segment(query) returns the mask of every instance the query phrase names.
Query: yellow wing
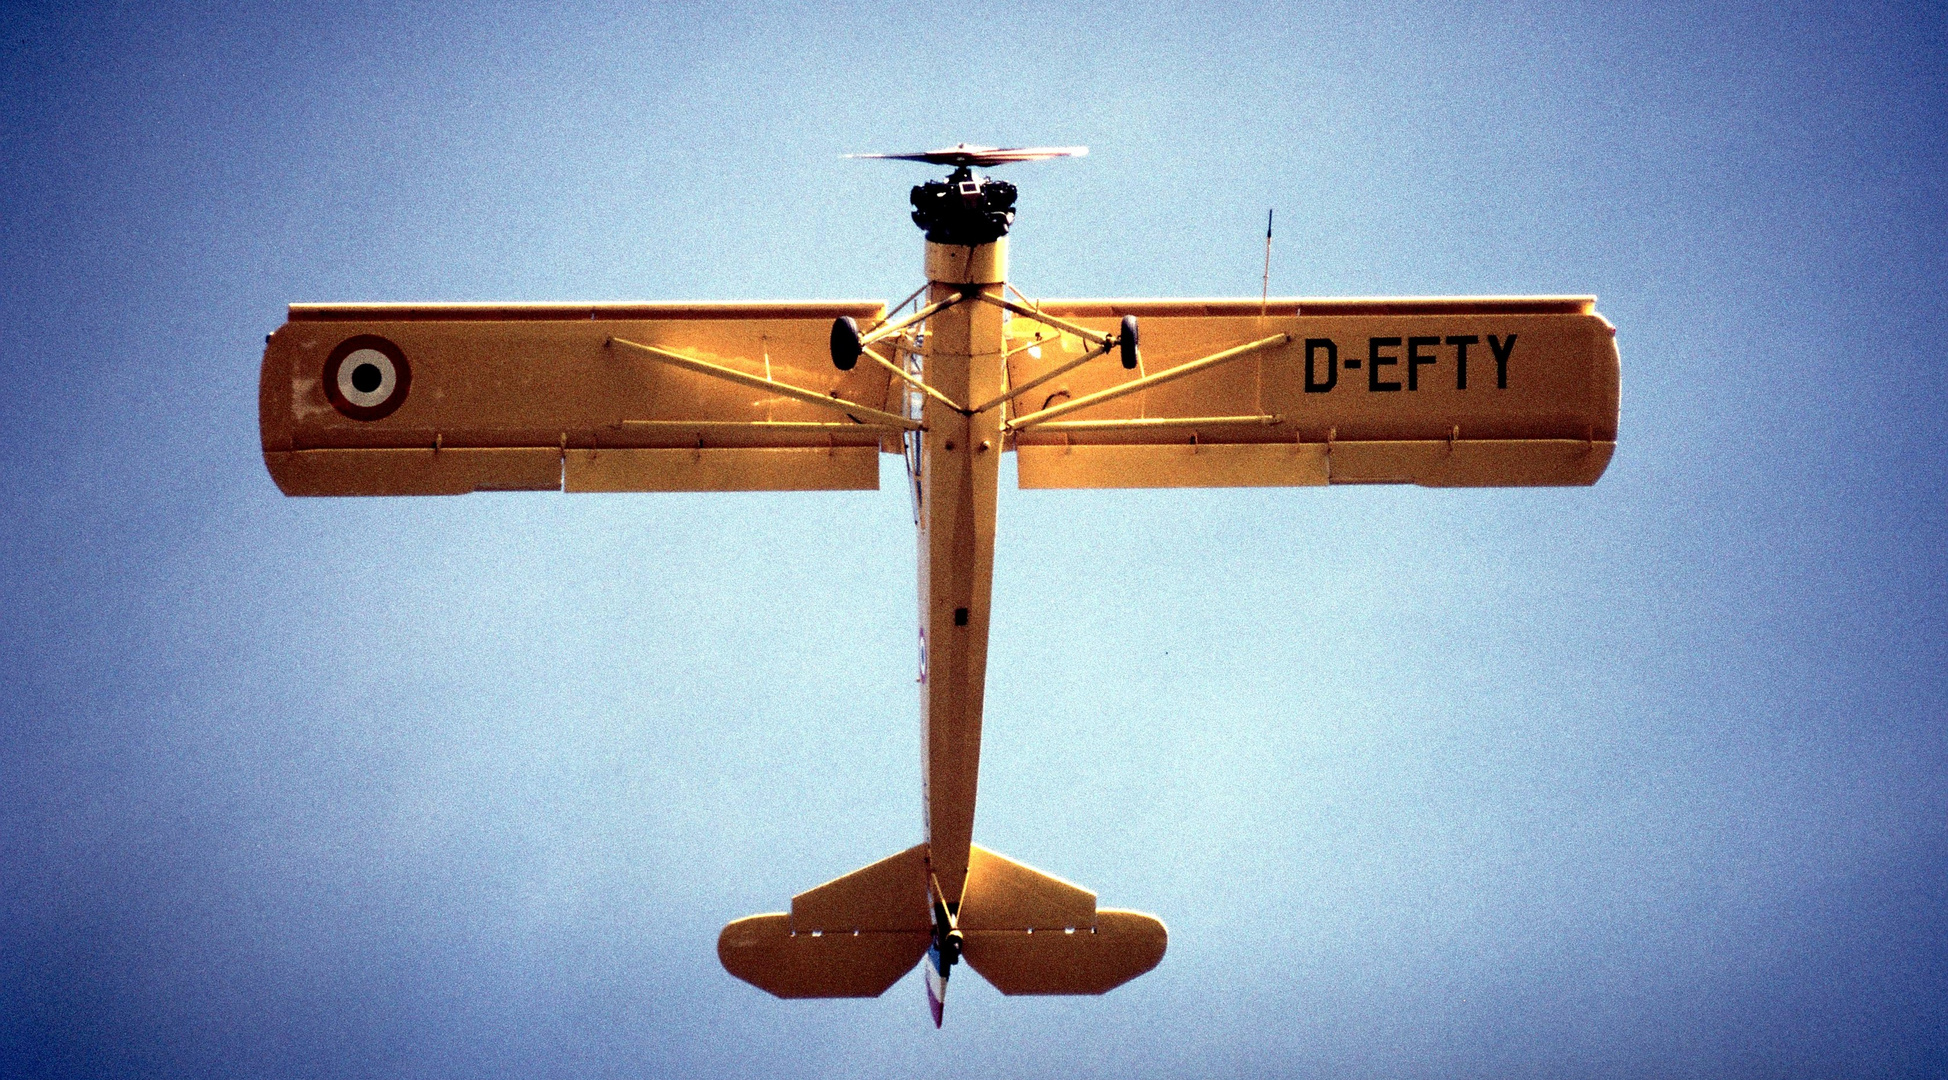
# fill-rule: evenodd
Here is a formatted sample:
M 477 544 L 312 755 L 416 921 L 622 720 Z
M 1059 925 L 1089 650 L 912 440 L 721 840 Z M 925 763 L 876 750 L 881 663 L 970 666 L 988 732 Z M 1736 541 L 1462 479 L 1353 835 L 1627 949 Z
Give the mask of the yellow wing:
M 868 361 L 842 373 L 830 361 L 829 336 L 834 318 L 850 316 L 867 326 L 883 317 L 883 303 L 836 303 L 455 305 L 291 305 L 289 320 L 267 342 L 260 386 L 260 422 L 267 467 L 288 495 L 458 494 L 478 490 L 626 491 L 876 489 L 880 448 L 897 450 L 904 419 L 887 370 Z
M 1414 483 L 1426 486 L 1588 485 L 1602 475 L 1614 448 L 1620 404 L 1615 328 L 1595 312 L 1592 297 L 1274 300 L 1261 311 L 1261 301 L 1044 301 L 1034 308 L 1052 321 L 1017 316 L 1008 329 L 1009 428 L 1023 488 L 1319 485 L 1329 483 Z M 1126 371 L 1115 349 L 1077 364 L 1095 349 L 1059 324 L 1113 334 L 1124 316 L 1137 316 L 1141 364 Z

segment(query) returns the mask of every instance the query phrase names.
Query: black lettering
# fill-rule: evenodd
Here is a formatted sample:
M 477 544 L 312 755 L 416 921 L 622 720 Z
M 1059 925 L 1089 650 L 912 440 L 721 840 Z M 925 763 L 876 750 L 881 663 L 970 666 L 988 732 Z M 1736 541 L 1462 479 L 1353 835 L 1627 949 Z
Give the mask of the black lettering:
M 1379 368 L 1384 365 L 1393 365 L 1399 362 L 1397 357 L 1382 355 L 1378 350 L 1384 346 L 1398 347 L 1402 341 L 1399 337 L 1369 338 L 1369 391 L 1397 391 L 1402 388 L 1399 382 L 1381 382 Z
M 1332 339 L 1314 339 L 1305 340 L 1305 392 L 1310 393 L 1328 392 L 1335 387 L 1338 375 L 1338 362 L 1336 345 Z M 1325 379 L 1319 382 L 1315 377 L 1315 352 L 1322 349 L 1325 353 Z
M 1421 347 L 1438 345 L 1441 340 L 1437 337 L 1408 337 L 1407 342 L 1407 388 L 1411 391 L 1418 390 L 1418 367 L 1439 362 L 1432 354 L 1422 355 L 1418 351 Z
M 1467 390 L 1467 350 L 1470 345 L 1479 343 L 1479 337 L 1475 335 L 1448 336 L 1444 343 L 1457 347 L 1457 390 Z
M 1507 389 L 1507 364 L 1517 337 L 1515 334 L 1510 334 L 1505 344 L 1499 341 L 1495 334 L 1487 337 L 1497 365 L 1497 389 Z

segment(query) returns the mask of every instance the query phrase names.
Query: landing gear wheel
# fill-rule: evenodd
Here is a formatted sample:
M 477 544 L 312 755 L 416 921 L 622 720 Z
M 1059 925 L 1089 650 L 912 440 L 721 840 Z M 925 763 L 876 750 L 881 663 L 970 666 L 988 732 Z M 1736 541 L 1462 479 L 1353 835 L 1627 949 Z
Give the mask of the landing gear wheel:
M 842 316 L 834 320 L 830 336 L 830 351 L 833 364 L 839 371 L 848 371 L 854 368 L 863 349 L 857 323 L 852 317 Z
M 1139 345 L 1138 322 L 1134 315 L 1125 315 L 1121 320 L 1118 344 L 1122 366 L 1126 369 L 1133 370 L 1139 365 Z

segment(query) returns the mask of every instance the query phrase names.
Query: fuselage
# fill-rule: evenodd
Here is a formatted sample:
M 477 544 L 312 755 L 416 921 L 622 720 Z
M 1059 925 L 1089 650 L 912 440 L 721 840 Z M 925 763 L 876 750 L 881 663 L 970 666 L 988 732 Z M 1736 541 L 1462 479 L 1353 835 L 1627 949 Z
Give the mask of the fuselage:
M 916 472 L 923 747 L 926 840 L 936 900 L 957 910 L 967 873 L 978 782 L 1003 416 L 999 407 L 968 415 L 927 395 Z M 955 402 L 978 406 L 1004 390 L 1003 309 L 994 303 L 957 303 L 929 317 L 924 340 L 924 380 Z M 972 289 L 1000 298 L 1006 276 L 1006 237 L 975 247 L 926 243 L 926 265 L 930 303 L 950 299 Z

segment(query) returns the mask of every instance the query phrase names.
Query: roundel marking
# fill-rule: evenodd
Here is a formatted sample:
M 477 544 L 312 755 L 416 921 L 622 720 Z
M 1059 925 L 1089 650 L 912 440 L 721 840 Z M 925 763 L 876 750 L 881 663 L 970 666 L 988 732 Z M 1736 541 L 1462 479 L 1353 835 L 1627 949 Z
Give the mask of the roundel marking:
M 411 369 L 402 350 L 390 340 L 374 335 L 357 335 L 342 342 L 331 352 L 324 366 L 322 381 L 327 397 L 336 409 L 349 418 L 364 421 L 378 420 L 391 414 L 405 401 L 410 389 Z

